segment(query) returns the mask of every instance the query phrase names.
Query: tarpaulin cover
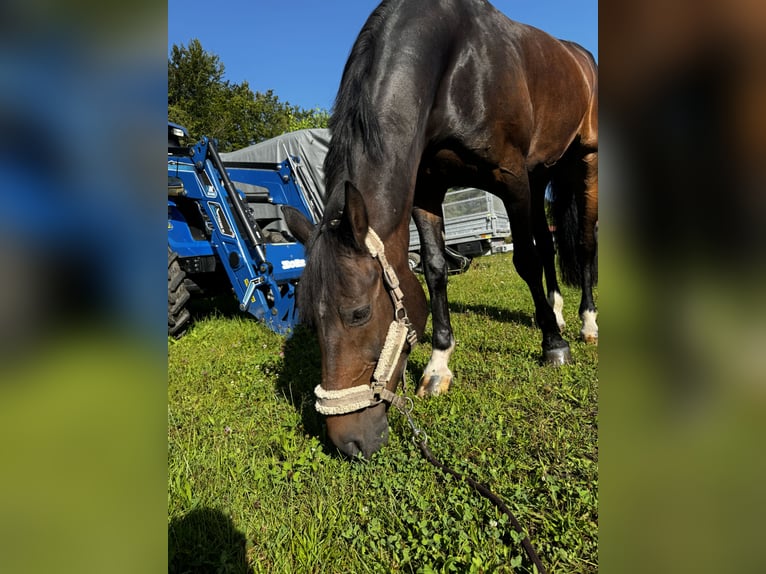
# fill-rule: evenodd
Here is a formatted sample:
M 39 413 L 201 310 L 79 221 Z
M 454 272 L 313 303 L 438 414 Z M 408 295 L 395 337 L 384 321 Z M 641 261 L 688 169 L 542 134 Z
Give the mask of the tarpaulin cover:
M 220 154 L 224 162 L 277 163 L 281 163 L 289 157 L 294 161 L 299 185 L 310 198 L 312 203 L 322 211 L 325 201 L 325 179 L 323 165 L 331 137 L 329 129 L 305 129 L 287 133 L 236 151 Z

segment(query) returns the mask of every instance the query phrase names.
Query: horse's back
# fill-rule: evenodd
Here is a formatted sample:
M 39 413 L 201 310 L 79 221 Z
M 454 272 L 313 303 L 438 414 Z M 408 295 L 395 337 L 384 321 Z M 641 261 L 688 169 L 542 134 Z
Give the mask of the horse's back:
M 542 163 L 553 163 L 562 155 L 575 137 L 585 129 L 594 140 L 597 128 L 594 112 L 595 68 L 588 63 L 589 53 L 575 44 L 559 40 L 539 29 L 510 19 L 484 0 L 451 0 L 440 4 L 431 16 L 439 35 L 430 37 L 431 50 L 438 54 L 440 76 L 433 98 L 428 138 L 431 143 L 443 137 L 454 142 L 457 133 L 464 141 L 464 147 L 474 150 L 485 149 L 489 163 L 504 160 L 496 152 L 510 148 L 521 154 L 529 167 Z M 423 41 L 415 34 L 404 34 L 412 41 Z M 418 4 L 409 0 L 404 0 L 405 4 Z
M 555 163 L 579 134 L 589 113 L 590 133 L 595 133 L 593 82 L 582 63 L 583 59 L 561 41 L 536 28 L 509 19 L 485 0 L 440 0 L 424 11 L 420 0 L 386 0 L 373 12 L 359 35 L 346 66 L 331 124 L 334 142 L 325 164 L 329 182 L 339 184 L 350 158 L 363 156 L 372 168 L 363 173 L 379 172 L 384 163 L 397 164 L 397 171 L 411 173 L 424 152 L 437 153 L 439 149 L 451 149 L 467 162 L 510 169 Z

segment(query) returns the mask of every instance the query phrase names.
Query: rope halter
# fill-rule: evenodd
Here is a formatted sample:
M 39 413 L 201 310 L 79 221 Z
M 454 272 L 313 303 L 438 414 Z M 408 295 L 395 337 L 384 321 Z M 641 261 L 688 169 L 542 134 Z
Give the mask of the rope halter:
M 378 260 L 382 268 L 383 281 L 393 302 L 394 312 L 394 319 L 389 326 L 385 342 L 373 373 L 371 383 L 340 390 L 325 390 L 319 384 L 313 389 L 317 399 L 315 405 L 317 412 L 326 415 L 339 415 L 356 411 L 385 402 L 392 404 L 400 408 L 406 408 L 406 398 L 387 389 L 406 342 L 412 348 L 417 342 L 417 334 L 409 319 L 403 300 L 404 296 L 394 269 L 386 259 L 384 244 L 374 230 L 369 228 L 365 241 L 365 245 L 373 258 Z

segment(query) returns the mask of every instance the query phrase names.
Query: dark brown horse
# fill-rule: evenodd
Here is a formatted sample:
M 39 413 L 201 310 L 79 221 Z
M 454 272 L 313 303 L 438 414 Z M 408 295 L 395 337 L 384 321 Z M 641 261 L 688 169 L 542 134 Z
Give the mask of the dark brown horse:
M 323 219 L 316 229 L 296 211 L 285 210 L 292 233 L 307 246 L 308 260 L 297 294 L 300 317 L 316 327 L 322 355 L 322 379 L 316 389 L 318 410 L 327 416 L 328 436 L 344 454 L 369 456 L 387 441 L 387 413 L 411 347 L 424 330 L 427 312 L 424 292 L 408 265 L 409 218 L 412 213 L 420 235 L 425 279 L 430 293 L 433 322 L 433 352 L 417 391 L 420 397 L 446 392 L 453 377 L 447 363 L 455 344 L 449 316 L 441 203 L 449 186 L 473 186 L 492 192 L 504 201 L 512 225 L 515 267 L 532 292 L 545 360 L 558 364 L 569 360 L 569 350 L 543 288 L 541 259 L 553 262 L 552 246 L 542 206 L 547 183 L 567 201 L 557 231 L 582 263 L 583 312 L 595 314 L 591 292 L 597 189 L 597 70 L 592 55 L 577 45 L 556 39 L 539 30 L 510 20 L 484 0 L 442 0 L 425 8 L 416 0 L 385 0 L 375 9 L 360 32 L 346 64 L 330 124 L 333 138 L 325 162 L 328 198 Z M 562 263 L 567 249 L 560 247 Z

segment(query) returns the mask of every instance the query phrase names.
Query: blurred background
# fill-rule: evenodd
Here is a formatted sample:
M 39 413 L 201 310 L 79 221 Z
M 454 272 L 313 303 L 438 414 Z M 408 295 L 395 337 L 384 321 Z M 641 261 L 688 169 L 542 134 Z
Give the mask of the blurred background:
M 766 421 L 766 194 L 766 7 L 755 0 L 603 0 L 599 12 L 601 104 L 600 326 L 600 568 L 605 572 L 713 572 L 762 569 Z M 0 572 L 152 572 L 166 569 L 166 328 L 163 321 L 164 154 L 166 114 L 167 15 L 164 3 L 12 1 L 0 7 L 0 380 Z
M 165 228 L 163 198 L 166 103 L 166 5 L 149 2 L 11 0 L 0 7 L 0 337 L 0 563 L 1 572 L 163 572 L 166 560 L 166 340 L 161 243 Z
M 763 535 L 766 414 L 766 188 L 766 4 L 747 0 L 630 0 L 599 3 L 601 105 L 600 286 L 600 566 L 604 572 L 694 572 L 761 571 L 766 561 L 759 549 Z

